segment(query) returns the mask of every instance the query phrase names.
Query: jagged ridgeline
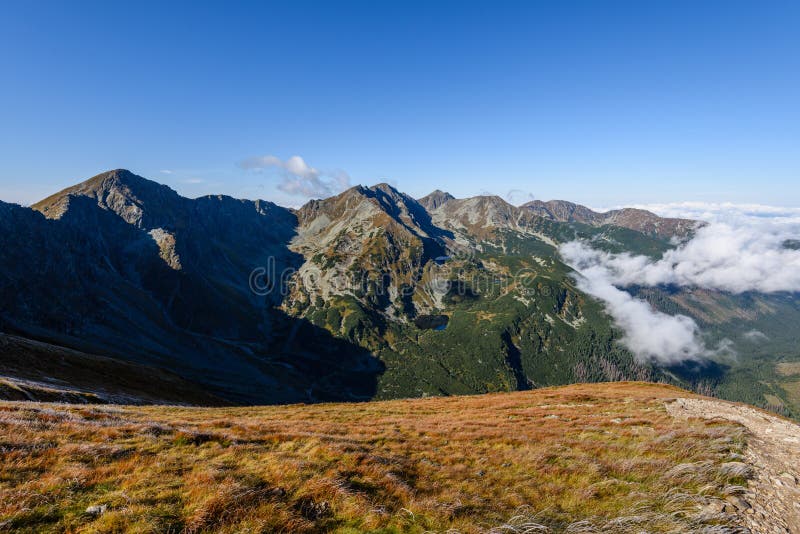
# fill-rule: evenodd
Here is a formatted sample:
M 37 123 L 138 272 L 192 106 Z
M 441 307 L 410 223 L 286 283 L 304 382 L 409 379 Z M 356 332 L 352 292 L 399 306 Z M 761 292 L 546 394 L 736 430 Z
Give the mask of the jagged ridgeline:
M 458 200 L 439 190 L 417 201 L 385 184 L 355 188 L 294 210 L 266 202 L 215 196 L 186 199 L 169 188 L 122 170 L 104 173 L 27 208 L 0 202 L 1 330 L 18 338 L 45 342 L 53 352 L 59 347 L 174 373 L 203 391 L 230 403 L 265 403 L 351 400 L 514 390 L 575 382 L 633 379 L 681 381 L 672 373 L 637 361 L 617 341 L 620 336 L 600 304 L 576 288 L 569 268 L 559 260 L 557 245 L 580 237 L 603 249 L 656 256 L 693 230 L 694 221 L 661 218 L 640 210 L 623 210 L 602 214 L 562 201 L 514 206 L 493 195 Z M 3 352 L 1 374 L 15 376 Z M 159 399 L 158 381 L 146 399 Z M 36 381 L 36 369 L 29 369 L 25 379 Z

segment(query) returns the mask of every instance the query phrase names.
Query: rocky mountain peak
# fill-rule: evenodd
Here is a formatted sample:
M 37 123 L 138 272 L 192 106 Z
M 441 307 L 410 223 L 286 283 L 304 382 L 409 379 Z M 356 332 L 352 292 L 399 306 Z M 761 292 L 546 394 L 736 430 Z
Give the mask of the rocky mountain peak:
M 434 210 L 451 200 L 455 200 L 455 197 L 449 193 L 438 189 L 434 190 L 434 191 L 418 200 L 419 203 L 428 210 Z
M 51 219 L 60 219 L 70 208 L 71 200 L 78 196 L 94 199 L 100 208 L 113 211 L 128 223 L 141 228 L 155 228 L 167 221 L 175 219 L 176 211 L 182 208 L 186 200 L 168 186 L 144 178 L 124 169 L 116 169 L 99 174 L 78 184 L 58 192 L 31 206 Z
M 75 197 L 87 197 L 95 200 L 100 207 L 114 212 L 127 222 L 141 228 L 154 228 L 160 226 L 166 221 L 175 219 L 176 211 L 181 209 L 186 200 L 168 186 L 144 178 L 124 169 L 115 169 L 97 175 L 76 185 L 63 190 L 31 206 L 35 210 L 39 211 L 49 218 L 60 219 L 69 209 L 71 199 Z
M 594 225 L 602 221 L 602 215 L 584 206 L 563 200 L 551 200 L 546 202 L 539 200 L 535 200 L 522 205 L 521 207 L 530 210 L 543 217 L 562 222 L 577 222 Z
M 403 195 L 399 191 L 388 183 L 382 182 L 383 183 L 376 184 L 368 188 L 370 190 L 374 192 L 382 192 L 389 195 Z

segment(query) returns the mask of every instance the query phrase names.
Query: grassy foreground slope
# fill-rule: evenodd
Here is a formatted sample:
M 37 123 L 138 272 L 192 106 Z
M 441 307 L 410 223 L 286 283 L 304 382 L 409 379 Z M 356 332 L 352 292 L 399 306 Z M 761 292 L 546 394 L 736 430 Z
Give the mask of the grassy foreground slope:
M 670 386 L 631 382 L 569 386 L 514 393 L 364 403 L 235 408 L 125 407 L 1 402 L 0 407 L 0 528 L 16 531 L 119 532 L 410 532 L 437 531 L 482 532 L 505 525 L 521 532 L 538 524 L 555 530 L 588 531 L 590 527 L 619 531 L 689 531 L 726 521 L 726 515 L 702 513 L 709 500 L 736 492 L 746 481 L 722 465 L 735 459 L 745 445 L 740 427 L 730 423 L 673 419 L 664 408 L 665 400 L 694 395 Z

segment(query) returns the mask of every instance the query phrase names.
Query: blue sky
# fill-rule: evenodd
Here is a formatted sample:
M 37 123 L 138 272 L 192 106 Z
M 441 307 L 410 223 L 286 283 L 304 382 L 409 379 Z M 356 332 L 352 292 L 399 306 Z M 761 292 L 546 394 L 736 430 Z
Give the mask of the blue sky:
M 800 206 L 800 3 L 792 1 L 566 1 L 560 2 L 215 2 L 4 2 L 0 8 L 0 200 L 28 203 L 104 170 L 123 167 L 171 186 L 189 197 L 213 192 L 299 205 L 316 183 L 331 191 L 347 184 L 389 182 L 418 197 L 437 187 L 462 197 L 490 191 L 516 200 L 562 198 L 597 206 L 674 201 L 751 202 L 788 206 Z M 302 158 L 305 168 L 285 164 L 293 155 Z

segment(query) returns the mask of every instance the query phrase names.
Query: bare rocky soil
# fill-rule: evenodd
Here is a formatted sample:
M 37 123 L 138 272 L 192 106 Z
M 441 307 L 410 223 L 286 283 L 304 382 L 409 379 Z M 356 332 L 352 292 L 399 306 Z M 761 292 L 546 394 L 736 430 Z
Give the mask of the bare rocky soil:
M 727 402 L 692 398 L 680 398 L 667 404 L 667 409 L 673 416 L 683 418 L 696 417 L 708 419 L 723 419 L 741 424 L 747 429 L 748 443 L 744 458 L 739 462 L 730 462 L 726 467 L 740 472 L 750 480 L 743 494 L 729 496 L 726 503 L 716 503 L 726 511 L 735 511 L 739 523 L 751 532 L 756 534 L 791 533 L 800 533 L 800 426 L 788 421 L 752 408 Z

